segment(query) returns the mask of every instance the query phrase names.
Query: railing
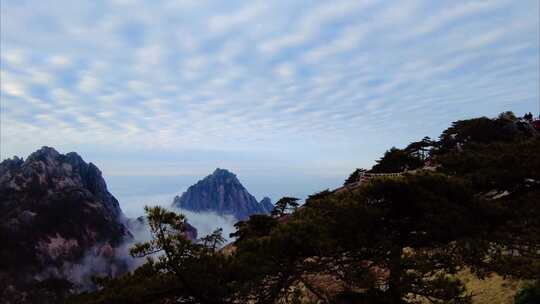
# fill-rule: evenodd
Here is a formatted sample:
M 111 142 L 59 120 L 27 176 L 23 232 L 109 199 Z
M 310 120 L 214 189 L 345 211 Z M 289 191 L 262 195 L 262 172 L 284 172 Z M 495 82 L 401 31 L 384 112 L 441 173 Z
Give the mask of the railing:
M 374 173 L 362 172 L 360 173 L 357 181 L 347 184 L 332 191 L 334 192 L 340 192 L 344 190 L 348 190 L 356 188 L 360 186 L 363 182 L 367 181 L 372 178 L 381 177 L 398 177 L 404 174 L 414 174 L 419 172 L 432 171 L 436 171 L 438 166 L 426 166 L 413 170 L 406 170 L 402 172 L 390 173 Z
M 361 179 L 364 177 L 368 178 L 379 177 L 397 177 L 403 175 L 404 172 L 401 172 L 397 173 L 361 173 L 359 179 Z
M 372 178 L 381 177 L 398 177 L 403 175 L 403 174 L 407 172 L 393 173 L 368 173 L 364 172 L 360 173 L 358 180 L 356 182 L 350 183 L 334 190 L 334 192 L 339 192 L 344 190 L 353 189 L 359 187 L 363 182 L 367 181 Z M 407 171 L 410 173 L 413 171 Z

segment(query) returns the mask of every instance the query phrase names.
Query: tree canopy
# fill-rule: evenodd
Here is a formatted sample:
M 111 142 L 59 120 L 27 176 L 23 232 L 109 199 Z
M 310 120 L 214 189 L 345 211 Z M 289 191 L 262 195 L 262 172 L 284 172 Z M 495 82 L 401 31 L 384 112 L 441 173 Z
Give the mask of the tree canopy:
M 369 172 L 402 172 L 408 169 L 418 169 L 413 173 L 405 173 L 399 176 L 371 178 L 350 191 L 338 192 L 327 190 L 311 195 L 300 208 L 299 198 L 285 197 L 279 200 L 271 215 L 255 215 L 235 225 L 233 250 L 228 253 L 218 250 L 223 240 L 220 229 L 196 242 L 188 241 L 182 234 L 185 221 L 184 216 L 156 207 L 146 209 L 153 239 L 132 248 L 132 255 L 148 258 L 147 262 L 135 271 L 119 278 L 100 280 L 104 288 L 97 292 L 79 295 L 72 303 L 382 303 L 471 303 L 472 295 L 455 274 L 467 268 L 481 279 L 492 272 L 508 277 L 530 280 L 532 284 L 516 296 L 516 303 L 532 303 L 537 295 L 540 267 L 540 136 L 518 125 L 523 122 L 507 111 L 495 119 L 479 118 L 454 122 L 436 141 L 426 137 L 402 149 L 391 148 Z M 362 170 L 358 169 L 347 178 L 346 184 L 356 181 Z M 430 170 L 422 170 L 429 163 Z

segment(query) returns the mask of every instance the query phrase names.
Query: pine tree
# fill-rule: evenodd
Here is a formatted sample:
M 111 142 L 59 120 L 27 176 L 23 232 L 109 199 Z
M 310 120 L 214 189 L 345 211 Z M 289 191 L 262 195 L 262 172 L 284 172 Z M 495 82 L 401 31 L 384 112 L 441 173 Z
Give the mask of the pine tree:
M 276 202 L 275 206 L 271 213 L 272 216 L 276 217 L 280 217 L 284 215 L 288 212 L 291 211 L 295 211 L 299 205 L 298 201 L 300 200 L 298 198 L 290 197 L 284 197 L 282 198 Z
M 353 171 L 345 181 L 343 186 L 348 185 L 357 182 L 358 182 L 362 174 L 368 170 L 362 168 L 358 168 L 354 171 Z

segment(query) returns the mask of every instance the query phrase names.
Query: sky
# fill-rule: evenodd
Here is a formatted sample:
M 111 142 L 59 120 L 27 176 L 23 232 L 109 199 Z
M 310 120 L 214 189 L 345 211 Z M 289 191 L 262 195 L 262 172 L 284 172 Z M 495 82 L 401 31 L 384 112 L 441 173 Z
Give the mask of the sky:
M 305 196 L 324 189 L 336 187 L 357 167 L 369 167 L 391 146 L 401 147 L 424 136 L 437 137 L 452 121 L 479 116 L 493 116 L 508 109 L 520 114 L 539 111 L 539 27 L 539 0 L 385 1 L 365 0 L 337 1 L 78 1 L 0 0 L 1 33 L 0 40 L 0 155 L 2 159 L 17 155 L 24 157 L 44 145 L 51 146 L 63 153 L 76 151 L 101 169 L 112 191 L 125 206 L 144 197 L 149 200 L 172 196 L 219 167 L 234 171 L 247 189 L 259 199 L 267 195 L 275 200 L 284 195 Z

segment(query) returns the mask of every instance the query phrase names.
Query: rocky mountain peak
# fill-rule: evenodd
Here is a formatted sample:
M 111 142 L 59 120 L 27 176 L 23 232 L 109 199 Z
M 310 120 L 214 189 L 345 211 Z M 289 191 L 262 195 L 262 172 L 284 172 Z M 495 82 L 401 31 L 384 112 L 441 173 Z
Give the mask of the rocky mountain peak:
M 274 206 L 272 203 L 271 199 L 268 197 L 264 197 L 259 203 L 261 206 L 266 212 L 267 213 L 271 213 L 274 208 Z
M 268 197 L 264 197 L 260 202 L 261 204 L 266 203 L 271 203 L 271 199 Z
M 221 215 L 232 215 L 240 220 L 246 219 L 253 214 L 262 214 L 270 212 L 262 205 L 245 189 L 235 174 L 225 169 L 217 168 L 214 172 L 191 186 L 180 196 L 176 196 L 173 203 L 173 206 L 197 212 L 215 212 Z
M 97 252 L 106 252 L 101 248 L 114 248 L 124 240 L 131 239 L 131 235 L 123 223 L 124 217 L 117 200 L 108 190 L 101 172 L 94 164 L 85 162 L 76 152 L 62 154 L 50 147 L 43 147 L 30 155 L 24 160 L 18 156 L 0 162 L 0 242 L 4 247 L 0 256 L 5 267 L 0 267 L 0 281 L 3 276 L 16 277 L 20 282 L 11 282 L 15 286 L 31 286 L 34 282 L 35 276 L 48 269 L 60 267 L 66 263 L 77 263 L 90 248 L 95 248 Z
M 25 161 L 17 157 L 5 160 L 0 165 L 0 193 L 27 193 L 25 192 L 48 194 L 59 191 L 78 189 L 83 189 L 91 194 L 115 217 L 120 217 L 122 214 L 117 200 L 109 192 L 101 172 L 93 163 L 86 163 L 76 152 L 71 152 L 64 155 L 59 153 L 53 148 L 45 146 L 30 155 Z
M 225 176 L 235 176 L 236 178 L 236 175 L 230 171 L 226 169 L 218 168 L 216 168 L 211 175 L 216 176 L 222 175 Z
M 45 161 L 45 162 L 49 161 L 49 162 L 55 159 L 59 156 L 60 156 L 60 153 L 53 148 L 47 146 L 43 146 L 43 147 L 29 155 L 27 159 L 29 161 Z
M 236 175 L 228 170 L 226 169 L 216 168 L 213 173 L 205 178 L 206 179 L 215 180 L 219 180 L 220 182 L 235 183 L 242 185 L 241 184 Z

